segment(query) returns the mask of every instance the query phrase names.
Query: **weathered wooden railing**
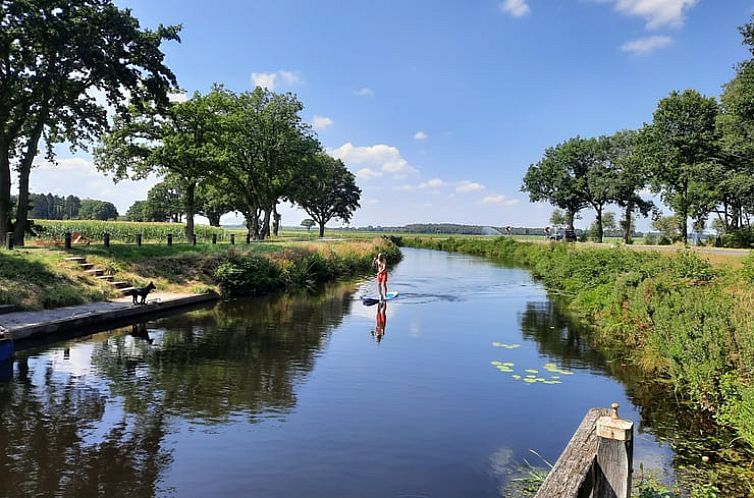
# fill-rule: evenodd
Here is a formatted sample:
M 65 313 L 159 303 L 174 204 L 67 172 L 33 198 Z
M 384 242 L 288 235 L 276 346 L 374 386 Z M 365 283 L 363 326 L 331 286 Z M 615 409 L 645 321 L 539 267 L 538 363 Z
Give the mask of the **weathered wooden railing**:
M 565 449 L 553 467 L 534 498 L 630 498 L 631 486 L 633 451 L 633 422 L 621 420 L 618 415 L 618 404 L 614 403 L 611 409 L 591 409 L 584 418 Z

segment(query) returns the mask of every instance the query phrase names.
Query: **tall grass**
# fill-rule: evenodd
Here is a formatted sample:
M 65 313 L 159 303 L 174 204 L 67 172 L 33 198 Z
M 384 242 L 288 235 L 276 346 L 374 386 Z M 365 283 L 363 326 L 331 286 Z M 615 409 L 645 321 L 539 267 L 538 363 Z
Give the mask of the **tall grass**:
M 572 310 L 594 324 L 593 338 L 598 347 L 612 350 L 641 367 L 651 377 L 668 379 L 675 388 L 676 395 L 688 401 L 719 424 L 733 428 L 750 449 L 754 449 L 754 292 L 751 287 L 754 277 L 754 256 L 750 256 L 740 268 L 715 268 L 699 254 L 688 251 L 666 254 L 618 249 L 579 248 L 563 243 L 539 244 L 516 242 L 506 238 L 490 239 L 434 239 L 404 236 L 401 243 L 410 246 L 468 253 L 525 266 L 550 289 L 568 295 Z

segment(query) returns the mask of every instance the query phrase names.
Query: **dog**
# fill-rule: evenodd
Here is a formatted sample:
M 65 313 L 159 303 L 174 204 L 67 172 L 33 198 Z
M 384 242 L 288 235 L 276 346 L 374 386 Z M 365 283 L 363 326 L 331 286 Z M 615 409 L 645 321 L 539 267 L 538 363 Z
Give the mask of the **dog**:
M 146 304 L 146 298 L 150 292 L 156 289 L 156 287 L 152 281 L 146 287 L 138 288 L 129 291 L 124 295 L 130 295 L 133 299 L 133 304 Z M 140 303 L 138 298 L 141 298 Z

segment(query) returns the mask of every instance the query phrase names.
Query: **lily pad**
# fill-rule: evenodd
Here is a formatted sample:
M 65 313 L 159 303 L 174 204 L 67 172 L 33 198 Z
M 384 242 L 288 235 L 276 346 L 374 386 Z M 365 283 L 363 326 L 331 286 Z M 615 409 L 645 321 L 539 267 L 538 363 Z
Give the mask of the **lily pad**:
M 522 379 L 521 375 L 516 374 L 512 375 L 512 377 L 514 380 L 520 380 Z
M 533 374 L 537 374 L 538 372 L 538 370 L 534 369 L 526 369 L 525 372 Z

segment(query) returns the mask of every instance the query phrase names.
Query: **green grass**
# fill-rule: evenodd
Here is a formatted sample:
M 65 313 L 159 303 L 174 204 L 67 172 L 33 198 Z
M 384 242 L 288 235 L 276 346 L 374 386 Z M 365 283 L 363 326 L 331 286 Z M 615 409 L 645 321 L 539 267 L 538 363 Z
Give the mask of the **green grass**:
M 85 274 L 64 258 L 68 256 L 82 256 L 116 278 L 142 287 L 152 280 L 162 292 L 201 292 L 212 290 L 228 295 L 252 295 L 292 288 L 310 286 L 341 277 L 369 271 L 373 256 L 385 251 L 393 262 L 401 258 L 397 247 L 386 238 L 377 239 L 328 242 L 300 242 L 285 240 L 238 245 L 220 244 L 178 244 L 171 246 L 160 244 L 146 244 L 140 247 L 130 244 L 113 244 L 108 248 L 93 245 L 74 247 L 70 252 L 57 247 L 36 247 L 0 252 L 0 304 L 13 304 L 25 309 L 43 309 L 102 300 L 118 294 L 109 285 Z M 261 279 L 266 274 L 269 280 Z

